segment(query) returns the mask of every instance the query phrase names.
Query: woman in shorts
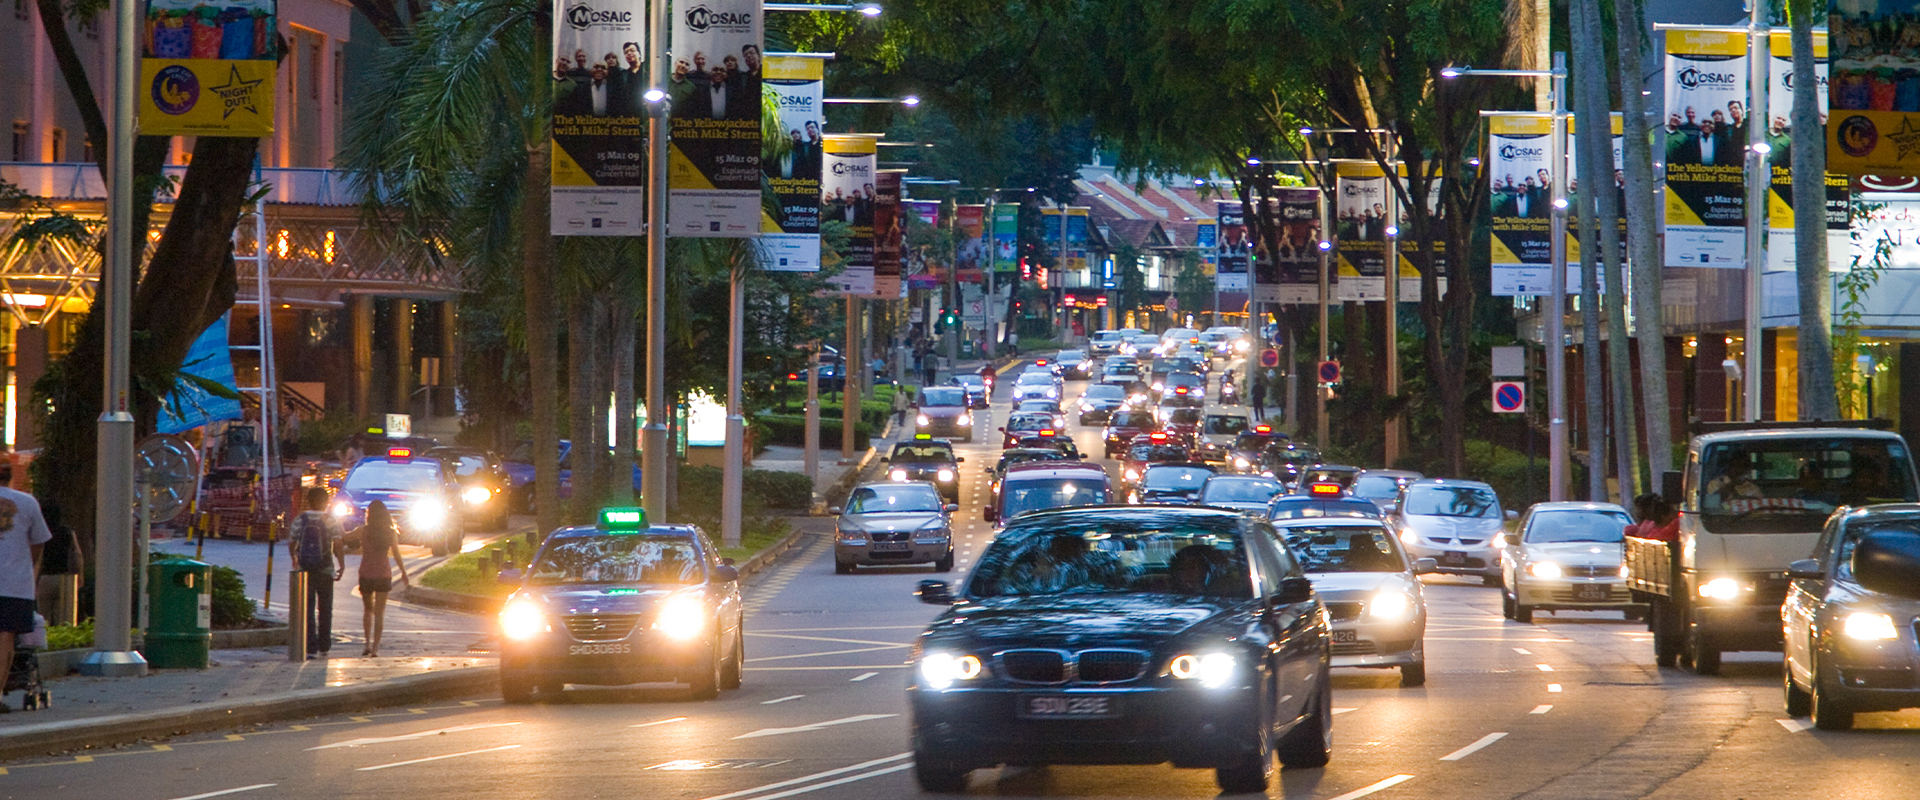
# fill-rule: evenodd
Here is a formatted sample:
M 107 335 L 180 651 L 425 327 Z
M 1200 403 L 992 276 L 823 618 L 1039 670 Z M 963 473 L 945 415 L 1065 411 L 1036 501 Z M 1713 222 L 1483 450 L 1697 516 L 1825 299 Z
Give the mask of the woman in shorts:
M 392 590 L 393 566 L 398 564 L 401 583 L 405 584 L 408 580 L 398 545 L 398 536 L 389 511 L 382 501 L 375 500 L 368 505 L 366 523 L 361 530 L 361 556 L 358 569 L 359 590 L 363 603 L 363 634 L 366 645 L 362 656 L 377 657 L 384 626 L 384 611 L 388 594 Z

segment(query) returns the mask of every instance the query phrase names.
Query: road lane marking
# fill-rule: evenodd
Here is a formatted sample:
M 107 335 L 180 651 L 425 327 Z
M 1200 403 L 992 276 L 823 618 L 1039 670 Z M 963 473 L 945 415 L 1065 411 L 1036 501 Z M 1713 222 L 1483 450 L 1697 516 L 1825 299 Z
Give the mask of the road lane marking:
M 803 698 L 806 695 L 791 695 L 783 697 L 761 702 L 762 705 L 767 705 L 776 704 Z
M 311 751 L 415 740 L 446 734 L 519 725 L 521 722 L 507 722 L 466 725 L 387 737 L 360 738 L 308 748 L 305 751 Z
M 686 721 L 690 718 L 684 716 L 680 716 L 629 726 L 632 728 L 644 728 Z
M 833 769 L 735 792 L 705 798 L 702 800 L 725 800 L 782 788 L 817 779 L 870 768 L 911 757 L 912 752 L 903 752 L 891 756 Z
M 1778 719 L 1775 721 L 1790 733 L 1796 733 L 1805 732 L 1814 726 L 1809 722 L 1791 718 L 1787 719 Z
M 1550 693 L 1558 693 L 1562 692 L 1562 688 L 1560 684 L 1547 684 L 1547 691 Z
M 1357 708 L 1344 708 L 1336 707 L 1331 710 L 1331 714 L 1337 715 L 1350 712 L 1357 711 Z
M 1505 737 L 1508 733 L 1502 732 L 1495 732 L 1487 735 L 1469 745 L 1440 758 L 1439 761 L 1459 761 Z
M 882 641 L 812 636 L 784 635 L 778 632 L 759 632 L 749 631 L 747 635 L 752 635 L 770 638 L 778 638 L 831 643 L 906 647 L 911 645 Z
M 178 798 L 173 800 L 200 800 L 274 787 L 278 784 L 266 783 L 211 792 Z
M 1532 655 L 1531 651 L 1524 648 L 1518 647 L 1513 647 L 1513 651 L 1519 654 L 1526 655 Z
M 461 757 L 520 748 L 522 744 L 513 744 L 491 748 L 429 757 L 360 768 L 356 771 L 373 771 L 396 767 L 425 763 Z
M 1540 663 L 1542 664 L 1536 664 L 1537 669 L 1543 672 L 1550 672 L 1554 671 L 1553 667 L 1548 664 Z
M 1329 799 L 1332 800 L 1353 800 L 1373 794 L 1412 779 L 1412 775 L 1400 774 L 1354 791 Z
M 813 732 L 833 726 L 897 717 L 897 714 L 863 714 L 799 726 L 780 728 L 766 728 L 739 735 L 731 738 L 737 740 L 796 733 Z
M 1554 707 L 1549 704 L 1536 706 L 1529 714 L 1539 715 L 1548 713 Z
M 870 671 L 861 674 L 850 679 L 850 682 L 861 682 L 880 674 L 876 671 Z
M 910 769 L 913 764 L 900 764 L 857 775 L 853 775 L 814 785 L 796 788 L 773 794 L 759 796 L 753 800 L 776 800 L 783 798 L 880 776 Z
M 858 670 L 906 669 L 910 665 L 904 664 L 870 664 L 865 665 L 809 666 L 772 666 L 762 667 L 752 666 L 744 668 L 748 671 L 842 671 L 851 669 Z
M 776 656 L 767 656 L 745 659 L 750 663 L 852 654 L 872 652 L 882 650 L 911 648 L 911 644 L 888 644 L 880 646 L 846 649 L 809 653 L 805 653 Z

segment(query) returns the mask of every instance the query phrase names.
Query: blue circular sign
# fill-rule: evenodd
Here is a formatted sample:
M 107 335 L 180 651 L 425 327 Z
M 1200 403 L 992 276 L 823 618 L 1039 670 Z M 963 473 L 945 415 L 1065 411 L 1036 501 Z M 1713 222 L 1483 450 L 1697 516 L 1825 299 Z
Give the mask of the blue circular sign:
M 1521 386 L 1517 384 L 1508 383 L 1499 385 L 1496 389 L 1494 395 L 1495 408 L 1501 411 L 1519 411 L 1524 401 L 1524 392 Z
M 1340 364 L 1336 361 L 1324 361 L 1319 364 L 1318 375 L 1321 382 L 1326 383 L 1337 383 L 1340 379 Z

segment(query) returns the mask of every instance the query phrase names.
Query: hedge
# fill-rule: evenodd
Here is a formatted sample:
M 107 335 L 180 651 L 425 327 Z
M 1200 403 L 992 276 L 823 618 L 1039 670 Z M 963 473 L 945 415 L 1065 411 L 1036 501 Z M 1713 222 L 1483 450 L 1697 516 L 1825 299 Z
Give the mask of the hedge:
M 754 419 L 766 428 L 768 444 L 800 447 L 805 445 L 805 416 L 799 415 L 763 414 Z M 842 420 L 838 417 L 823 417 L 819 421 L 819 441 L 823 449 L 837 448 L 842 438 Z M 858 422 L 855 427 L 855 450 L 864 450 L 873 436 L 876 426 L 867 422 Z

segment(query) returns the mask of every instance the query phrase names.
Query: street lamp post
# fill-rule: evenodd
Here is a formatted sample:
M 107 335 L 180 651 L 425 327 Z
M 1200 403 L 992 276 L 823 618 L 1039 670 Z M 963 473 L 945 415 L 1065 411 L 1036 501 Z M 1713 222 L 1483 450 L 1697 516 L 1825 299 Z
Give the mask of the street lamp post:
M 1570 469 L 1567 436 L 1564 311 L 1566 303 L 1567 248 L 1565 238 L 1568 203 L 1565 192 L 1567 173 L 1566 157 L 1565 52 L 1554 52 L 1552 69 L 1548 71 L 1452 68 L 1442 70 L 1442 77 L 1452 78 L 1464 75 L 1503 77 L 1547 77 L 1551 79 L 1552 108 L 1549 156 L 1552 173 L 1550 230 L 1551 272 L 1549 280 L 1551 306 L 1545 320 L 1545 342 L 1549 413 L 1549 500 L 1567 500 Z

